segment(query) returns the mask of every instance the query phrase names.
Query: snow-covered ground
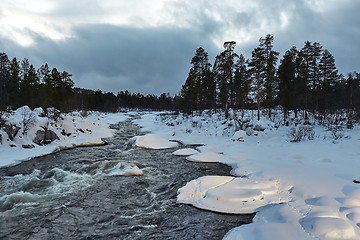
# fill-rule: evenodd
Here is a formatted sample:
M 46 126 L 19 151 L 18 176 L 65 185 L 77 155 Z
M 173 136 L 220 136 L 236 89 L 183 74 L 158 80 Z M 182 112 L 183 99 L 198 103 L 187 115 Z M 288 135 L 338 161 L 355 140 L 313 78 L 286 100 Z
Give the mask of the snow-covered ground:
M 224 238 L 229 239 L 263 240 L 268 239 L 360 239 L 360 185 L 353 182 L 353 180 L 360 180 L 360 128 L 356 126 L 350 130 L 344 129 L 341 134 L 342 138 L 336 140 L 331 132 L 320 126 L 315 127 L 313 140 L 305 140 L 296 143 L 289 140 L 290 127 L 283 126 L 276 128 L 274 123 L 266 120 L 256 123 L 266 129 L 262 131 L 252 131 L 248 134 L 243 131 L 235 132 L 234 123 L 225 120 L 218 114 L 201 115 L 188 118 L 180 116 L 174 117 L 149 114 L 136 122 L 160 138 L 179 141 L 189 144 L 204 144 L 196 149 L 201 153 L 187 149 L 173 153 L 177 155 L 191 155 L 186 158 L 191 161 L 205 161 L 212 162 L 217 161 L 233 166 L 232 174 L 236 177 L 222 176 L 205 176 L 190 182 L 178 191 L 178 202 L 191 204 L 200 208 L 221 212 L 236 213 L 244 213 L 257 212 L 254 223 L 241 226 L 230 231 Z
M 218 113 L 210 113 L 188 118 L 182 116 L 160 115 L 156 113 L 143 113 L 141 119 L 133 121 L 152 134 L 133 138 L 134 144 L 140 147 L 146 147 L 159 149 L 177 146 L 179 141 L 188 144 L 201 144 L 195 149 L 189 147 L 175 151 L 173 155 L 186 156 L 189 161 L 220 162 L 232 166 L 231 176 L 204 176 L 189 182 L 186 186 L 178 190 L 178 202 L 193 205 L 200 208 L 219 212 L 238 213 L 257 212 L 254 223 L 241 226 L 230 231 L 224 238 L 229 239 L 265 240 L 284 239 L 360 239 L 360 185 L 352 181 L 360 181 L 360 130 L 358 125 L 351 130 L 343 129 L 340 139 L 335 139 L 331 132 L 320 126 L 315 127 L 313 140 L 306 140 L 296 143 L 289 141 L 290 126 L 275 127 L 279 124 L 265 119 L 254 123 L 266 129 L 262 131 L 235 131 L 235 122 L 226 120 Z M 9 165 L 70 146 L 102 142 L 101 138 L 111 136 L 112 132 L 107 125 L 128 119 L 128 115 L 124 113 L 114 114 L 93 113 L 83 118 L 80 113 L 65 114 L 60 125 L 37 115 L 35 126 L 41 127 L 44 123 L 61 138 L 46 146 L 36 146 L 31 149 L 22 149 L 22 145 L 31 143 L 34 136 L 30 129 L 27 134 L 18 134 L 14 141 L 6 141 L 4 130 L 0 130 L 4 140 L 0 147 L 0 166 Z M 21 125 L 24 108 L 10 116 L 8 120 Z M 70 136 L 63 136 L 61 132 L 63 128 Z M 38 109 L 32 112 L 42 112 Z
M 78 112 L 74 112 L 66 114 L 62 114 L 55 119 L 51 114 L 45 115 L 43 109 L 39 108 L 32 110 L 26 106 L 24 106 L 11 113 L 2 115 L 7 125 L 11 125 L 20 128 L 12 142 L 9 138 L 8 135 L 4 130 L 4 128 L 0 129 L 0 133 L 2 141 L 0 145 L 0 167 L 12 165 L 28 160 L 34 157 L 45 155 L 63 149 L 78 146 L 95 145 L 105 143 L 102 139 L 112 136 L 113 132 L 108 125 L 129 119 L 128 113 L 119 113 L 113 114 L 107 113 L 91 112 L 84 114 Z M 41 146 L 33 142 L 38 130 L 44 130 L 44 128 L 52 131 L 57 135 L 58 139 L 49 144 Z M 22 148 L 27 145 L 33 148 Z

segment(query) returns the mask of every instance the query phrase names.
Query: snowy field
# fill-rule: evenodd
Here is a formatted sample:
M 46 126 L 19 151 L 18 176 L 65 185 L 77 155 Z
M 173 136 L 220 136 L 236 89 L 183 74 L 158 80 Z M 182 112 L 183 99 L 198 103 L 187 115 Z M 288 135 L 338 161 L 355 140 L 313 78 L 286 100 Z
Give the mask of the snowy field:
M 290 127 L 283 126 L 279 127 L 272 121 L 265 120 L 253 123 L 262 127 L 265 131 L 236 131 L 234 122 L 225 120 L 220 114 L 207 114 L 186 118 L 182 116 L 160 115 L 156 113 L 142 113 L 142 117 L 134 122 L 152 133 L 132 138 L 133 143 L 140 147 L 160 149 L 178 146 L 179 142 L 186 144 L 200 144 L 197 148 L 186 148 L 174 151 L 174 155 L 185 156 L 189 161 L 220 162 L 232 166 L 231 176 L 205 176 L 191 181 L 178 191 L 178 202 L 193 205 L 202 209 L 228 213 L 257 213 L 252 224 L 243 225 L 230 231 L 223 239 L 269 240 L 282 239 L 360 239 L 360 184 L 354 183 L 360 180 L 360 151 L 359 147 L 360 135 L 359 127 L 342 130 L 341 137 L 336 138 L 322 126 L 315 126 L 313 140 L 305 140 L 296 143 L 289 140 Z M 79 113 L 65 114 L 59 123 L 38 115 L 41 111 L 37 108 L 35 126 L 25 134 L 19 133 L 13 141 L 7 141 L 4 130 L 0 130 L 4 142 L 0 146 L 0 166 L 10 165 L 64 148 L 102 142 L 101 138 L 112 136 L 112 131 L 108 128 L 109 124 L 129 119 L 129 115 L 125 113 L 112 114 L 92 113 L 84 117 Z M 47 145 L 26 149 L 20 147 L 31 143 L 36 129 L 45 125 L 59 135 L 59 139 Z M 19 109 L 9 117 L 8 121 L 21 125 L 25 111 L 32 111 L 28 109 Z M 63 128 L 68 134 L 61 134 Z

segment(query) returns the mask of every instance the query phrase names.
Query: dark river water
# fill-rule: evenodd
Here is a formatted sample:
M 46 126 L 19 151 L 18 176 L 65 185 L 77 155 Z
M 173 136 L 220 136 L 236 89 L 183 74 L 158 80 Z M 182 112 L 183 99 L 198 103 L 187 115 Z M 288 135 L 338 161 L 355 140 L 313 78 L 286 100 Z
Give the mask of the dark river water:
M 128 143 L 128 139 L 136 135 L 141 135 L 140 128 L 127 121 L 112 126 L 116 131 L 113 138 L 108 139 L 108 145 L 99 147 L 77 148 L 60 152 L 28 161 L 12 167 L 0 168 L 0 239 L 186 239 L 221 239 L 231 229 L 242 224 L 250 223 L 254 215 L 238 215 L 220 214 L 198 209 L 188 205 L 176 203 L 177 191 L 189 181 L 205 175 L 229 175 L 230 168 L 222 164 L 208 163 L 197 163 L 185 161 L 185 157 L 174 156 L 170 153 L 177 149 L 159 150 L 151 150 L 131 147 Z M 143 175 L 137 176 L 110 176 L 109 171 L 115 167 L 123 169 L 129 166 L 137 166 L 143 171 Z

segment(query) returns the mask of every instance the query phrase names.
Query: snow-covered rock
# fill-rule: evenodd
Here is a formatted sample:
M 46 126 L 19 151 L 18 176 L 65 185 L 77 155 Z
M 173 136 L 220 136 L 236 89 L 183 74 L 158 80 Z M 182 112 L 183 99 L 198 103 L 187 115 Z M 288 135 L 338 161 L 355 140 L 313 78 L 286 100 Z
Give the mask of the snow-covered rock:
M 184 149 L 179 149 L 173 152 L 172 154 L 176 156 L 187 156 L 199 153 L 198 151 L 192 148 L 182 148 Z
M 136 136 L 132 138 L 132 142 L 133 141 L 135 146 L 140 147 L 152 149 L 162 149 L 173 148 L 178 146 L 178 143 L 176 142 L 170 141 L 167 139 L 158 135 L 152 134 L 145 134 L 147 135 L 140 136 Z
M 221 162 L 224 158 L 225 157 L 221 154 L 213 152 L 207 151 L 209 152 L 204 152 L 196 153 L 187 157 L 186 159 L 189 161 L 198 162 Z
M 187 203 L 199 208 L 218 212 L 227 213 L 245 214 L 246 213 L 255 213 L 261 207 L 271 204 L 275 204 L 290 201 L 288 189 L 291 187 L 283 187 L 276 181 L 255 181 L 244 178 L 238 178 L 230 176 L 204 176 L 190 182 L 178 190 L 178 197 L 177 199 L 179 203 Z

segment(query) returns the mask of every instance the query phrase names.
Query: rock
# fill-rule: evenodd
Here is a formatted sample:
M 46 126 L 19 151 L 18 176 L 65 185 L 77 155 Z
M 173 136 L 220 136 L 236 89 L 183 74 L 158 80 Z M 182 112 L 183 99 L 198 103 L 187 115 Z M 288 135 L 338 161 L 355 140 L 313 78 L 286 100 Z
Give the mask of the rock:
M 258 131 L 263 131 L 266 129 L 260 125 L 255 125 L 253 129 L 253 130 Z
M 54 131 L 50 130 L 46 130 L 45 133 L 45 139 L 44 139 L 46 143 L 50 143 L 56 140 L 60 140 L 56 133 Z
M 232 138 L 233 141 L 243 142 L 245 141 L 246 133 L 246 132 L 242 130 L 238 130 L 240 131 L 235 132 Z
M 249 127 L 249 128 L 246 129 L 246 135 L 249 136 L 253 135 L 254 131 L 254 130 Z
M 15 125 L 16 124 L 5 124 L 4 128 L 3 128 L 4 130 L 7 134 L 10 140 L 13 141 L 18 132 L 21 128 L 20 127 Z
M 30 149 L 35 147 L 35 145 L 31 144 L 24 144 L 23 143 L 22 148 L 26 149 Z
M 76 129 L 82 133 L 84 133 L 86 132 L 82 129 L 80 128 Z
M 39 145 L 43 145 L 45 137 L 45 131 L 43 130 L 38 130 L 35 135 L 35 138 L 33 140 L 34 143 Z
M 35 135 L 35 137 L 33 140 L 34 143 L 39 145 L 43 145 L 48 144 L 56 140 L 60 140 L 59 139 L 55 132 L 46 128 L 43 130 L 38 130 Z

